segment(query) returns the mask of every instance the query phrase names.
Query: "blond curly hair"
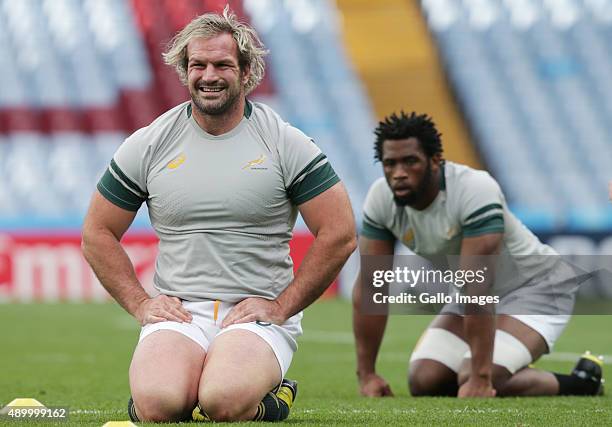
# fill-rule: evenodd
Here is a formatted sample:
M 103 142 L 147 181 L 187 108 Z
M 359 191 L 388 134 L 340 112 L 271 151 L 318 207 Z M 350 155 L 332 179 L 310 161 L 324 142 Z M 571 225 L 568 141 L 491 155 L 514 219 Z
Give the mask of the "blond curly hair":
M 249 93 L 259 85 L 265 73 L 265 63 L 263 58 L 268 52 L 254 29 L 248 25 L 239 21 L 234 13 L 226 6 L 221 15 L 214 13 L 206 13 L 195 18 L 180 31 L 170 42 L 166 52 L 162 54 L 165 63 L 174 67 L 177 72 L 182 83 L 187 85 L 187 68 L 188 64 L 187 49 L 188 44 L 193 38 L 200 37 L 209 38 L 225 33 L 231 34 L 238 48 L 238 58 L 241 71 L 248 67 L 251 75 L 245 85 L 245 94 Z

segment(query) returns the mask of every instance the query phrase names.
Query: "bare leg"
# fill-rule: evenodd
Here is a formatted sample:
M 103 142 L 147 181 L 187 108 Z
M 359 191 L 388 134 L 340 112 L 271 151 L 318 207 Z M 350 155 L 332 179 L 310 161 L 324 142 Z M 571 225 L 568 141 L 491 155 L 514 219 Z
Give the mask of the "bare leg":
M 409 374 L 409 388 L 411 395 L 415 397 L 428 396 L 456 396 L 458 391 L 457 374 L 452 370 L 440 362 L 428 359 L 414 360 L 410 365 Z
M 498 396 L 541 396 L 558 394 L 559 388 L 558 381 L 552 373 L 536 369 L 526 367 L 518 371 L 513 376 L 504 366 L 494 365 L 493 370 L 493 383 Z M 534 362 L 549 350 L 543 337 L 534 330 L 517 319 L 506 315 L 498 315 L 496 327 L 512 335 L 523 343 L 529 351 Z M 458 377 L 459 384 L 463 384 L 469 378 L 470 370 L 469 358 L 463 364 Z
M 457 378 L 457 373 L 442 363 L 438 361 L 430 359 L 418 359 L 411 362 L 409 367 L 408 382 L 410 393 L 414 396 L 456 396 L 458 391 Z M 444 329 L 462 338 L 462 317 L 454 315 L 438 315 L 429 326 L 429 328 L 439 328 Z
M 130 386 L 137 414 L 141 421 L 164 422 L 173 422 L 190 419 L 191 412 L 197 403 L 198 389 L 198 383 L 206 354 L 202 347 L 189 338 L 177 332 L 169 330 L 159 330 L 146 337 L 137 345 L 129 371 Z
M 250 331 L 239 329 L 234 329 L 215 338 L 207 356 L 199 387 L 199 402 L 201 407 L 213 421 L 239 421 L 252 420 L 256 413 L 259 404 L 267 393 L 281 382 L 281 370 L 275 355 L 268 343 L 256 334 Z

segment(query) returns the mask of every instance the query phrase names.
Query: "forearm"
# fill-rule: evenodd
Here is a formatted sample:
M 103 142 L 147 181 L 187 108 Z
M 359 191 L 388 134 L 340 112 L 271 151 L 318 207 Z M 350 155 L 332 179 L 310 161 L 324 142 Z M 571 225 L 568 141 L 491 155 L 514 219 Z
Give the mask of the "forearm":
M 494 347 L 495 327 L 495 314 L 485 313 L 479 314 L 469 314 L 464 317 L 464 332 L 472 355 L 471 360 L 471 376 L 491 381 L 492 373 L 492 356 Z
M 388 317 L 384 315 L 376 315 L 366 316 L 354 311 L 353 314 L 353 325 L 355 340 L 357 363 L 357 374 L 361 377 L 376 371 L 375 367 L 377 357 L 384 334 Z
M 319 233 L 307 253 L 295 275 L 294 279 L 276 300 L 286 318 L 290 317 L 304 309 L 318 298 L 329 286 L 337 276 L 346 261 L 355 248 L 355 237 L 351 235 L 339 236 L 332 234 Z
M 108 231 L 99 229 L 94 232 L 83 232 L 82 250 L 85 257 L 103 286 L 111 295 L 127 312 L 136 317 L 137 310 L 141 303 L 149 298 L 136 276 L 133 266 L 127 254 L 115 236 Z
M 357 375 L 361 377 L 375 372 L 375 366 L 378 353 L 385 332 L 388 315 L 367 315 L 362 312 L 362 303 L 361 272 L 358 276 L 353 288 L 353 328 L 357 360 Z

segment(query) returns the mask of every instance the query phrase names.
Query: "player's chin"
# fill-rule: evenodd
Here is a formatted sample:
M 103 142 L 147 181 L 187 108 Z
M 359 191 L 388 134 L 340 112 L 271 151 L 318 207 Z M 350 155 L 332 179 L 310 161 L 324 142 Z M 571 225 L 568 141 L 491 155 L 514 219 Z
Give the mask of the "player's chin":
M 398 194 L 394 192 L 394 199 L 395 203 L 399 206 L 405 206 L 413 204 L 415 202 L 415 198 L 413 193 L 404 194 L 398 195 Z
M 201 97 L 199 97 L 197 104 L 199 105 L 199 109 L 206 114 L 212 115 L 216 115 L 224 113 L 228 109 L 227 100 L 224 98 L 217 98 L 213 99 Z

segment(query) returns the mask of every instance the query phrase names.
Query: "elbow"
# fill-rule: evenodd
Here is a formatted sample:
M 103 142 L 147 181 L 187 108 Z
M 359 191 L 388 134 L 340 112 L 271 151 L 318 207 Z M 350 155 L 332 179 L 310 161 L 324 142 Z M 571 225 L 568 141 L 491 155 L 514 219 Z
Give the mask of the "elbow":
M 346 249 L 348 252 L 347 258 L 357 249 L 358 245 L 358 241 L 356 233 L 353 231 L 350 235 L 348 240 L 346 244 Z
M 81 236 L 81 251 L 85 257 L 86 259 L 93 242 L 92 243 L 93 237 L 91 232 L 88 228 L 84 227 Z
M 337 237 L 337 243 L 336 245 L 338 249 L 337 253 L 341 255 L 345 260 L 356 250 L 358 243 L 356 234 L 354 229 L 350 229 L 352 230 L 348 230 Z
M 95 250 L 94 248 L 99 245 L 100 239 L 104 235 L 104 231 L 86 223 L 83 227 L 81 237 L 81 251 L 85 258 L 85 259 L 89 260 L 89 255 Z
M 357 238 L 354 229 L 349 228 L 345 229 L 329 229 L 320 231 L 315 238 L 338 258 L 345 262 L 348 258 L 355 250 L 357 247 Z

